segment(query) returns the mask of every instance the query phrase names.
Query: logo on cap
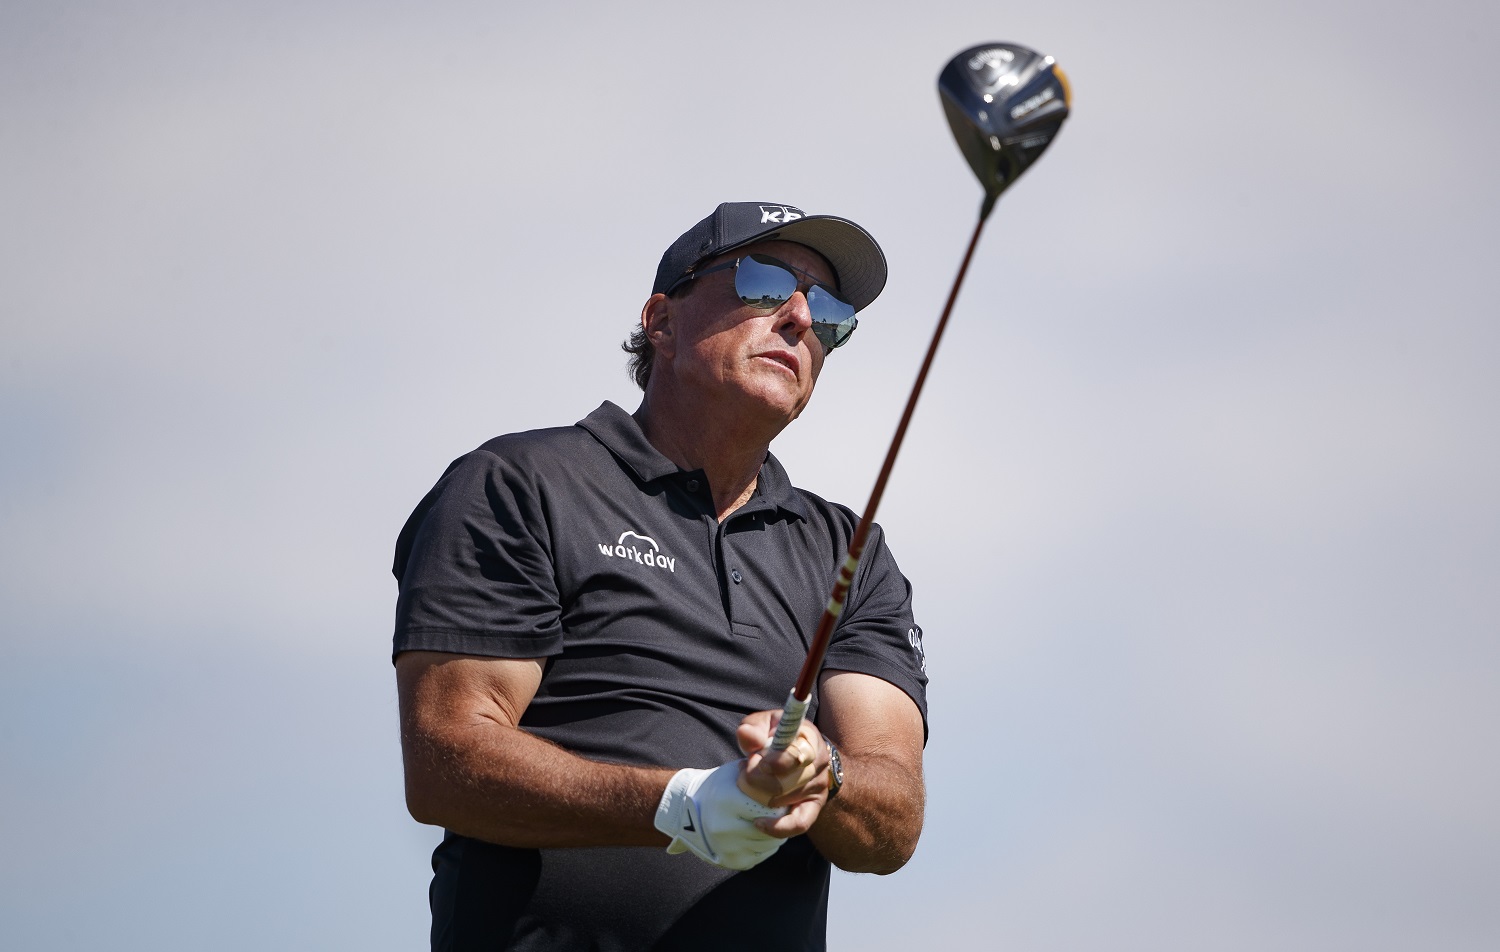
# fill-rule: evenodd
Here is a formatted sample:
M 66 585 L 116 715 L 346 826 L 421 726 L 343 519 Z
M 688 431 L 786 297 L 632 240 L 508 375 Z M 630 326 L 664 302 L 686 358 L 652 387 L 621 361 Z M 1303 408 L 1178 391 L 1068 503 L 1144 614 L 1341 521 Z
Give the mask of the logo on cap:
M 762 215 L 761 224 L 774 223 L 778 224 L 790 222 L 804 217 L 804 213 L 800 210 L 790 206 L 772 205 L 760 205 Z

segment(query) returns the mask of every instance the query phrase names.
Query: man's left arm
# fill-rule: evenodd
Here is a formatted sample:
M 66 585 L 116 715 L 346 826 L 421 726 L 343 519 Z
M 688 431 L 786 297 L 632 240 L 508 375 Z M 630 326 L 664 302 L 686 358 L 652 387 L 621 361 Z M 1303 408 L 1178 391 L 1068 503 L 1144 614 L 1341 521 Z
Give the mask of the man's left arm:
M 845 871 L 888 874 L 902 867 L 914 852 L 923 824 L 925 792 L 922 770 L 924 733 L 923 718 L 915 702 L 901 689 L 878 677 L 854 672 L 825 670 L 820 678 L 818 728 L 839 750 L 846 778 L 837 796 L 826 803 L 808 835 L 825 858 Z
M 787 814 L 777 819 L 756 819 L 755 825 L 775 837 L 807 835 L 825 858 L 846 871 L 886 874 L 899 870 L 912 856 L 922 829 L 925 798 L 921 759 L 926 738 L 925 703 L 926 676 L 920 629 L 912 617 L 911 588 L 885 546 L 883 533 L 877 525 L 870 535 L 864 556 L 819 679 L 816 726 L 839 750 L 845 780 L 838 794 L 830 800 L 827 744 L 791 748 L 768 757 L 764 749 L 774 733 L 776 711 L 748 715 L 738 730 L 738 743 L 748 756 L 742 775 L 742 789 L 771 806 L 787 806 Z

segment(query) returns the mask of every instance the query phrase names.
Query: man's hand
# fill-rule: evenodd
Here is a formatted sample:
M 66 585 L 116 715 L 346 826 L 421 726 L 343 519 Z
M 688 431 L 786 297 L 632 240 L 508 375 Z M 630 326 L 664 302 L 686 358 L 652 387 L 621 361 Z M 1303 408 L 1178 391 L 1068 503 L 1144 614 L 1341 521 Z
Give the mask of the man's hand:
M 763 711 L 748 715 L 737 728 L 737 741 L 747 756 L 739 781 L 740 789 L 758 801 L 773 807 L 785 807 L 785 815 L 756 820 L 755 825 L 772 836 L 786 838 L 806 833 L 816 821 L 827 800 L 829 748 L 819 731 L 810 721 L 803 721 L 796 738 L 785 751 L 768 750 L 781 711 Z
M 752 821 L 781 817 L 783 808 L 762 805 L 744 794 L 736 784 L 744 761 L 734 761 L 712 769 L 683 769 L 674 774 L 663 793 L 655 819 L 656 828 L 672 838 L 668 853 L 679 853 L 689 850 L 709 863 L 733 870 L 749 869 L 773 854 L 784 840 L 757 827 Z
M 674 839 L 667 852 L 678 853 L 690 850 L 708 862 L 730 869 L 749 869 L 774 853 L 784 840 L 808 831 L 827 799 L 829 747 L 813 724 L 804 722 L 795 741 L 784 751 L 767 750 L 781 712 L 762 710 L 745 718 L 737 730 L 737 739 L 747 758 L 710 770 L 686 769 L 677 772 L 664 791 L 655 821 L 656 828 Z

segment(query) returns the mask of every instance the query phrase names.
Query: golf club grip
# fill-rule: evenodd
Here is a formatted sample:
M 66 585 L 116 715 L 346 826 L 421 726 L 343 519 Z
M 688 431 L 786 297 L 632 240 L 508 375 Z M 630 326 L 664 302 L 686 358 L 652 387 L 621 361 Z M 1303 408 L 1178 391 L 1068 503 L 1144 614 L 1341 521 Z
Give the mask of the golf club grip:
M 996 195 L 987 195 L 965 253 L 866 507 L 848 547 L 848 553 L 835 581 L 829 601 L 820 619 L 803 665 L 783 712 L 783 719 L 772 744 L 773 749 L 784 750 L 796 736 L 830 643 L 833 629 L 841 613 L 878 508 L 908 427 L 984 225 L 994 207 Z M 793 701 L 802 706 L 795 716 L 796 723 L 787 733 L 787 722 L 791 718 Z
M 799 731 L 810 703 L 810 699 L 798 699 L 795 694 L 789 692 L 774 736 L 770 745 L 770 749 L 778 751 L 787 749 L 796 737 Z

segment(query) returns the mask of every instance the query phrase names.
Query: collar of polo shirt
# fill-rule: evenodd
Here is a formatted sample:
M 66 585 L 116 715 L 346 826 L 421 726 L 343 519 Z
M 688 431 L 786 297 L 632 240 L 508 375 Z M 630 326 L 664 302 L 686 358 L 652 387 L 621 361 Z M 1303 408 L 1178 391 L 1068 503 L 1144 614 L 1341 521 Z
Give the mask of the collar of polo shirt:
M 612 402 L 606 401 L 578 424 L 627 465 L 641 482 L 649 482 L 676 474 L 688 475 L 649 443 L 633 416 Z M 761 468 L 754 497 L 736 516 L 769 507 L 775 507 L 804 520 L 810 518 L 805 502 L 794 489 L 785 470 L 770 452 Z

